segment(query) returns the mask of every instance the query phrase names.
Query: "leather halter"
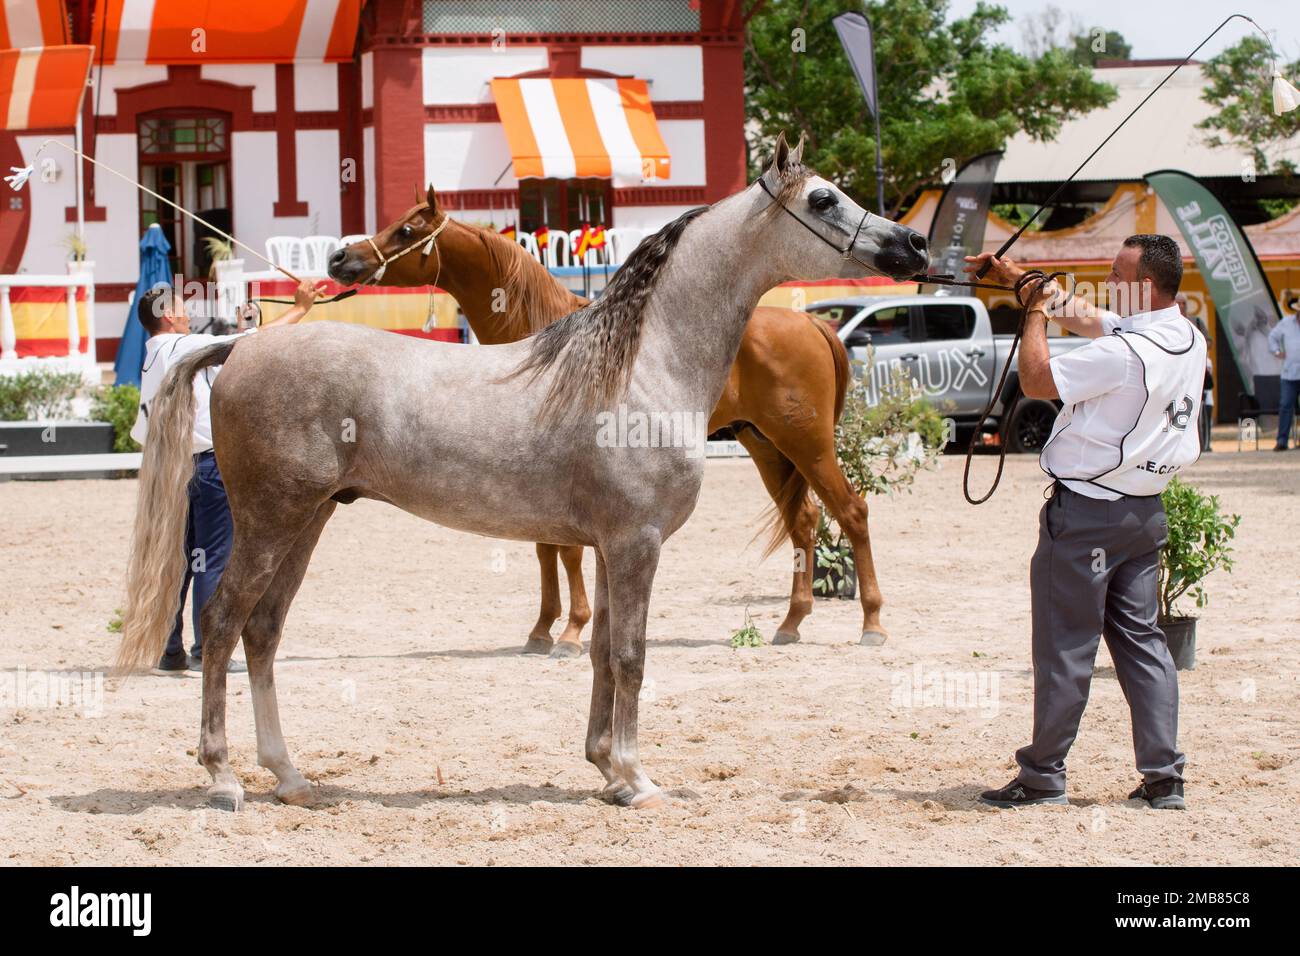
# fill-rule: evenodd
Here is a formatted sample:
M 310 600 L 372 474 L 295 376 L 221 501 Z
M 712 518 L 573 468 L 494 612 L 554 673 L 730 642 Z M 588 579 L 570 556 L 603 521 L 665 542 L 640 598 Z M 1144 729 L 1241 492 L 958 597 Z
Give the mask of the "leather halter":
M 386 271 L 387 265 L 416 249 L 422 247 L 422 254 L 425 258 L 432 253 L 435 247 L 437 237 L 450 221 L 449 215 L 444 212 L 442 222 L 428 235 L 419 239 L 390 256 L 385 257 L 375 242 L 373 236 L 366 239 L 379 261 L 379 265 L 369 278 L 362 284 L 376 285 L 381 281 Z
M 802 219 L 777 199 L 768 186 L 764 177 L 760 176 L 758 182 L 763 190 L 773 202 L 805 228 L 822 241 L 834 249 L 846 260 L 852 260 L 872 272 L 878 273 L 879 269 L 864 262 L 851 254 L 855 244 L 867 219 L 872 215 L 869 210 L 865 210 L 850 240 L 842 249 L 816 229 Z

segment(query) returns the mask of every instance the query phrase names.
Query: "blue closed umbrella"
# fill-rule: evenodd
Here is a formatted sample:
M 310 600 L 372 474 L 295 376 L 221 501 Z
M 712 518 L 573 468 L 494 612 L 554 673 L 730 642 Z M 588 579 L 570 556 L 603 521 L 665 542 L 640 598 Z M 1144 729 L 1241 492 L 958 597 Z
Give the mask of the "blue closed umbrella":
M 171 283 L 169 254 L 171 246 L 159 225 L 155 223 L 147 229 L 140 242 L 140 277 L 126 319 L 115 362 L 115 385 L 130 384 L 139 387 L 145 352 L 145 343 L 149 335 L 137 317 L 135 305 L 148 290 L 161 283 Z

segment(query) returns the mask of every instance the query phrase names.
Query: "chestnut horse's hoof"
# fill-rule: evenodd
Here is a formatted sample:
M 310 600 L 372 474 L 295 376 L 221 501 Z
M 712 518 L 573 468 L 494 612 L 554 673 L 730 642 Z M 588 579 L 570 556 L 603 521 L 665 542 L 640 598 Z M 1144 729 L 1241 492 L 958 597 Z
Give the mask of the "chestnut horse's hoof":
M 862 632 L 859 642 L 860 646 L 879 646 L 884 644 L 887 639 L 886 633 L 882 631 L 872 631 L 868 630 Z
M 549 656 L 553 659 L 576 658 L 581 657 L 584 653 L 584 648 L 581 642 L 558 641 L 550 651 Z
M 526 643 L 521 653 L 527 655 L 546 655 L 550 653 L 554 643 L 552 639 L 546 638 L 530 637 Z
M 798 632 L 778 630 L 775 635 L 772 641 L 773 645 L 781 645 L 794 644 L 800 642 L 800 636 Z

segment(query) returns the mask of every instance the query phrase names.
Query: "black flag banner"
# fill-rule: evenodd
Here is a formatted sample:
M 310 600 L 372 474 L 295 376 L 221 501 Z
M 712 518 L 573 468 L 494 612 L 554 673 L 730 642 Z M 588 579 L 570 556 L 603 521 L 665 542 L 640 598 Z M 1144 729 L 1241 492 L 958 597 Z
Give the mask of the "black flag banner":
M 995 151 L 977 156 L 966 163 L 946 186 L 932 220 L 928 237 L 932 260 L 926 275 L 961 275 L 965 256 L 979 254 L 982 250 L 995 177 L 1003 152 Z M 923 283 L 921 291 L 927 293 L 939 292 L 945 287 Z

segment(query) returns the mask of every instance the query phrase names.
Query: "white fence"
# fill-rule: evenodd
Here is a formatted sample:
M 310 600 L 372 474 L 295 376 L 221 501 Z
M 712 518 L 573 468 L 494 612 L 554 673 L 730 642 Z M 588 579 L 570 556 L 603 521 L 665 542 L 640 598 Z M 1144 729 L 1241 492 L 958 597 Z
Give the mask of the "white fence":
M 69 275 L 0 275 L 0 374 L 14 374 L 38 367 L 50 367 L 81 371 L 88 381 L 97 381 L 93 273 L 88 271 Z M 67 349 L 65 354 L 46 357 L 19 357 L 17 353 L 17 338 L 11 300 L 12 288 L 61 288 L 66 290 L 65 298 Z M 85 352 L 81 352 L 82 338 L 78 319 L 76 295 L 79 288 L 85 290 L 84 311 L 86 330 Z

